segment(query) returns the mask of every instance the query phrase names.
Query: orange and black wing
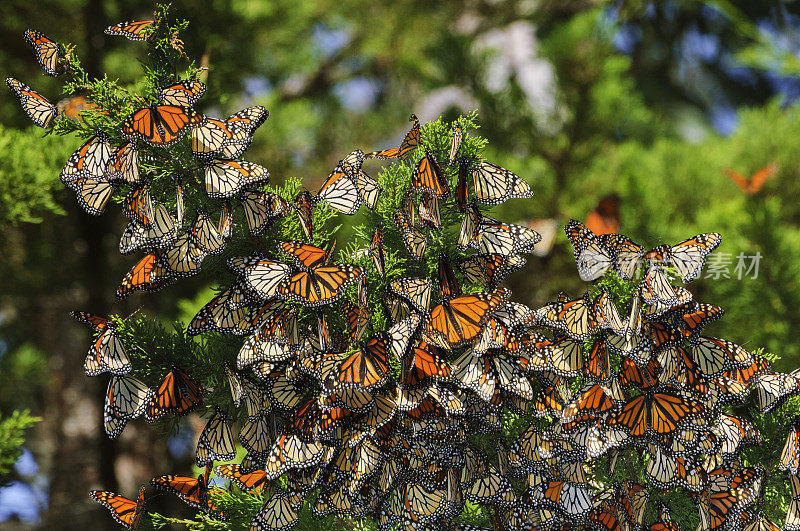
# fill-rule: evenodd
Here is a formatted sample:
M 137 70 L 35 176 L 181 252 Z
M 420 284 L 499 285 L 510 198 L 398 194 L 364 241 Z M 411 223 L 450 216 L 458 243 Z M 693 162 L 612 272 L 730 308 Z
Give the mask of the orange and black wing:
M 145 418 L 148 422 L 152 422 L 167 414 L 185 415 L 191 411 L 200 403 L 204 391 L 200 384 L 179 368 L 173 367 L 171 371 L 167 374 L 149 403 L 145 411 Z
M 103 32 L 109 35 L 122 36 L 134 41 L 142 41 L 151 40 L 156 23 L 156 20 L 143 20 L 137 21 L 124 22 L 110 26 Z
M 24 39 L 30 46 L 34 48 L 38 62 L 49 76 L 57 76 L 56 70 L 58 62 L 58 57 L 59 45 L 37 30 L 28 29 L 24 33 Z
M 143 485 L 140 489 L 137 499 L 134 501 L 109 491 L 92 490 L 90 493 L 91 498 L 106 507 L 110 512 L 114 520 L 126 528 L 134 531 L 138 526 L 139 522 L 144 511 L 144 495 L 145 489 Z

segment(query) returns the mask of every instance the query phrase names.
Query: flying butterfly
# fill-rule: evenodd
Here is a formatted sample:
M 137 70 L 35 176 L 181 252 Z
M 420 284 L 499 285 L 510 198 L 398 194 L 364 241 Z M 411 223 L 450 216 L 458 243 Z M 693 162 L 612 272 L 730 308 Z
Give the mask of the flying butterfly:
M 752 195 L 759 192 L 769 177 L 773 175 L 778 169 L 778 164 L 773 162 L 756 171 L 752 176 L 746 177 L 738 172 L 730 168 L 724 168 L 723 171 L 727 177 L 733 181 L 742 191 L 749 195 Z
M 24 110 L 35 124 L 43 128 L 49 127 L 54 119 L 58 114 L 58 110 L 56 106 L 51 103 L 37 92 L 26 85 L 15 79 L 10 77 L 6 79 L 7 85 L 16 93 Z
M 58 63 L 59 44 L 49 39 L 42 33 L 36 30 L 28 29 L 24 32 L 24 39 L 35 51 L 37 60 L 45 72 L 50 76 L 56 76 Z

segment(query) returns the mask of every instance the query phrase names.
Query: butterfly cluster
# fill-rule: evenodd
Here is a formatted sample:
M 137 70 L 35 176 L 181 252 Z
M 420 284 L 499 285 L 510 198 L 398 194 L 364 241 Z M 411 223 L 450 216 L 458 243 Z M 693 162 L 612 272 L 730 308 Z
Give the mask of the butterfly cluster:
M 99 130 L 70 157 L 59 176 L 88 214 L 100 215 L 115 196 L 129 220 L 120 240 L 120 253 L 145 253 L 116 290 L 120 299 L 138 290 L 153 291 L 201 271 L 207 256 L 218 255 L 227 269 L 217 294 L 191 319 L 184 336 L 224 337 L 234 348 L 212 374 L 198 374 L 175 355 L 174 366 L 156 377 L 140 366 L 149 356 L 138 346 L 135 358 L 126 353 L 125 320 L 76 311 L 72 314 L 95 333 L 83 365 L 87 376 L 110 375 L 103 406 L 105 433 L 114 439 L 138 416 L 149 422 L 196 412 L 207 418 L 196 444 L 197 477 L 167 475 L 153 478 L 150 484 L 219 520 L 236 517 L 217 502 L 224 493 L 246 491 L 264 502 L 248 523 L 254 531 L 293 528 L 305 503 L 315 516 L 371 517 L 381 529 L 453 529 L 475 508 L 498 529 L 681 530 L 661 494 L 681 491 L 696 507 L 701 529 L 777 530 L 761 511 L 766 471 L 743 458 L 743 451 L 763 440 L 755 424 L 740 413 L 753 397 L 762 414 L 771 412 L 800 391 L 800 376 L 774 372 L 765 358 L 727 340 L 704 335 L 704 327 L 722 316 L 722 308 L 697 301 L 682 284 L 698 278 L 707 257 L 721 242 L 720 234 L 708 233 L 649 250 L 620 234 L 599 235 L 575 220 L 565 227 L 582 280 L 594 283 L 577 299 L 564 295 L 536 310 L 514 300 L 503 279 L 521 268 L 542 238 L 534 229 L 490 218 L 487 210 L 506 201 L 533 197 L 531 186 L 518 175 L 484 159 L 470 119 L 421 125 L 416 117 L 399 146 L 373 151 L 355 150 L 340 160 L 316 192 L 269 189 L 266 168 L 241 159 L 269 112 L 254 105 L 221 120 L 195 110 L 206 86 L 192 76 L 163 84 L 148 98 L 139 98 L 114 129 Z M 793 495 L 785 528 L 800 530 L 800 422 L 794 422 L 777 466 L 788 473 Z M 145 487 L 134 501 L 106 490 L 90 493 L 124 527 L 136 529 L 144 513 Z M 57 108 L 24 84 L 9 78 L 8 82 L 35 123 L 47 128 L 59 117 Z M 24 35 L 48 75 L 70 70 L 57 44 L 31 29 Z M 364 246 L 351 242 L 337 250 L 324 223 L 337 214 L 364 216 L 359 235 Z M 111 25 L 105 32 L 152 44 L 159 19 Z M 182 160 L 182 174 L 163 178 L 173 160 Z M 225 488 L 211 481 L 212 472 L 231 483 Z M 371 164 L 385 164 L 373 177 L 367 171 Z M 639 462 L 642 474 L 624 472 Z M 240 252 L 254 241 L 258 252 Z M 234 464 L 240 446 L 246 457 Z

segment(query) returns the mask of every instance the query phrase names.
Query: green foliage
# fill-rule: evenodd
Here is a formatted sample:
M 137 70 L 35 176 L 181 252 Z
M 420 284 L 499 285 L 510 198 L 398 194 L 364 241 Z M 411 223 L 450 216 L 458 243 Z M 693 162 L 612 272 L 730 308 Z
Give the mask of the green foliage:
M 57 167 L 68 157 L 72 143 L 67 139 L 51 135 L 43 136 L 39 127 L 31 127 L 25 130 L 18 130 L 0 126 L 0 224 L 7 226 L 22 223 L 38 223 L 46 213 L 64 214 L 64 209 L 57 203 L 57 197 L 63 194 L 63 187 L 52 177 L 52 168 Z
M 22 446 L 25 440 L 24 432 L 42 419 L 30 416 L 29 410 L 19 411 L 15 410 L 11 414 L 4 417 L 0 414 L 0 489 L 7 480 L 7 475 L 11 472 L 13 465 L 22 454 Z

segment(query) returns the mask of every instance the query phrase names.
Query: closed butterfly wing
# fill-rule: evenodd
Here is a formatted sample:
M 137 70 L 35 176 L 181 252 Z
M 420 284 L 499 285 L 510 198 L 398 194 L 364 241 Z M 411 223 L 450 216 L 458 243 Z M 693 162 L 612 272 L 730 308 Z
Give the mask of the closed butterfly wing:
M 206 165 L 204 171 L 206 191 L 209 197 L 223 199 L 232 197 L 239 193 L 244 187 L 250 184 L 265 182 L 269 180 L 269 172 L 263 167 L 254 163 L 243 161 L 230 161 L 214 159 Z
M 119 36 L 123 36 L 133 41 L 147 41 L 152 38 L 156 25 L 156 21 L 152 20 L 143 20 L 139 21 L 128 21 L 113 25 L 108 27 L 104 32 L 109 35 Z
M 200 98 L 205 93 L 206 87 L 202 82 L 195 80 L 190 80 L 186 81 L 180 81 L 164 87 L 160 88 L 158 92 L 159 96 L 159 104 L 166 105 L 192 107 Z
M 24 110 L 35 124 L 41 127 L 46 128 L 50 126 L 58 113 L 57 107 L 31 88 L 15 79 L 11 78 L 6 78 L 6 83 L 17 95 Z
M 37 60 L 45 72 L 50 76 L 57 76 L 59 44 L 49 39 L 42 33 L 36 30 L 28 29 L 24 33 L 24 40 L 34 49 Z

